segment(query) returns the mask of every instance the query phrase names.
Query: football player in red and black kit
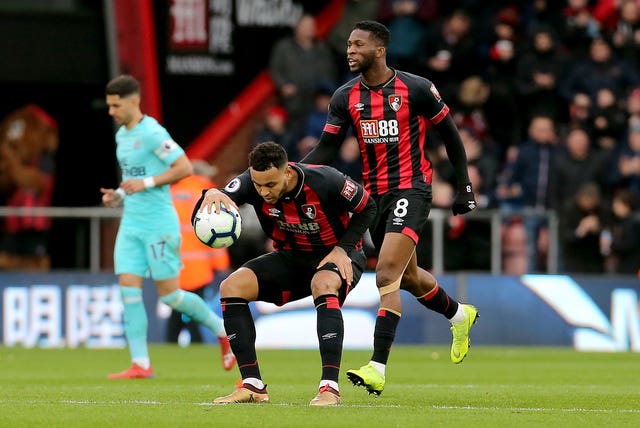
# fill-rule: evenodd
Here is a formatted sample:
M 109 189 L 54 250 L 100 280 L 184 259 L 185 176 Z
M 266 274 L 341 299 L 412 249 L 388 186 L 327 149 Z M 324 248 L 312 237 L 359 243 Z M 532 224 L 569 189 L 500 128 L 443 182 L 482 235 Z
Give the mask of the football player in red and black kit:
M 364 186 L 376 200 L 378 212 L 370 233 L 379 254 L 376 270 L 376 282 L 381 298 L 375 330 L 373 355 L 369 363 L 359 369 L 346 371 L 353 384 L 364 386 L 371 393 L 380 394 L 384 388 L 386 365 L 402 310 L 400 288 L 409 291 L 426 307 L 442 314 L 451 321 L 453 337 L 450 357 L 454 363 L 462 362 L 468 351 L 470 329 L 477 317 L 476 307 L 460 304 L 448 296 L 431 274 L 417 265 L 416 246 L 426 224 L 432 198 L 431 184 L 432 168 L 425 151 L 426 132 L 434 127 L 444 142 L 456 175 L 457 193 L 452 209 L 454 215 L 467 213 L 475 208 L 476 204 L 467 171 L 466 155 L 457 129 L 445 104 L 433 83 L 422 77 L 389 68 L 386 62 L 386 50 L 390 35 L 386 26 L 374 21 L 363 21 L 355 24 L 347 44 L 347 59 L 350 70 L 359 73 L 358 77 L 346 83 L 335 92 L 331 100 L 326 124 L 318 145 L 300 162 L 312 164 L 329 164 L 335 160 L 347 131 L 351 127 L 359 142 L 363 167 Z
M 322 375 L 318 393 L 309 404 L 321 406 L 341 404 L 338 382 L 344 332 L 341 307 L 349 291 L 357 284 L 366 265 L 366 259 L 362 247 L 362 237 L 375 217 L 376 204 L 361 185 L 332 167 L 289 163 L 285 149 L 272 141 L 258 144 L 249 155 L 249 169 L 228 183 L 224 189 L 208 189 L 193 211 L 213 208 L 219 210 L 220 204 L 236 206 L 247 203 L 253 206 L 263 230 L 273 240 L 275 250 L 247 262 L 221 283 L 220 294 L 225 328 L 241 374 L 243 385 L 228 396 L 216 398 L 213 403 L 268 402 L 268 395 L 260 373 L 255 347 L 256 331 L 248 304 L 251 301 L 265 301 L 280 305 L 312 295 L 317 312 L 317 332 L 322 364 Z

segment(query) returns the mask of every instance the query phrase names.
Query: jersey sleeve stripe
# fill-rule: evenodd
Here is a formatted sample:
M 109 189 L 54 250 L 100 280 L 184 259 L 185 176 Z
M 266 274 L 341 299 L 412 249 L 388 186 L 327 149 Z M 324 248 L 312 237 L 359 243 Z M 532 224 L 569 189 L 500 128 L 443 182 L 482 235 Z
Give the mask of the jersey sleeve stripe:
M 443 120 L 449 112 L 450 111 L 449 106 L 445 105 L 442 109 L 437 115 L 430 119 L 432 123 L 437 124 Z
M 323 131 L 331 134 L 338 134 L 340 131 L 341 127 L 336 125 L 331 125 L 333 124 L 326 123 L 323 129 Z
M 369 194 L 365 192 L 365 194 L 364 192 L 360 201 L 356 207 L 353 210 L 354 213 L 360 213 L 364 208 L 366 206 L 369 199 Z

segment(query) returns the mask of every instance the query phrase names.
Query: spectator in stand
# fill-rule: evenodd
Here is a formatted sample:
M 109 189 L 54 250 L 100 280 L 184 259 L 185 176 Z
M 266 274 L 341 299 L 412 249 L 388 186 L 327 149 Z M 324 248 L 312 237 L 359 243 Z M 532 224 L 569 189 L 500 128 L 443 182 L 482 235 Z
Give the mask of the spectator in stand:
M 393 35 L 387 48 L 387 59 L 390 67 L 416 74 L 420 73 L 419 60 L 421 51 L 429 24 L 438 18 L 438 1 L 434 0 L 382 0 L 379 13 L 379 20 L 387 26 Z
M 629 132 L 627 138 L 627 144 L 619 150 L 618 154 L 614 157 L 614 161 L 611 170 L 611 183 L 615 189 L 620 189 L 625 188 L 632 192 L 636 199 L 640 198 L 640 126 L 634 126 L 629 128 Z
M 640 67 L 640 4 L 635 0 L 623 0 L 619 8 L 620 14 L 619 20 L 611 33 L 612 44 L 617 54 L 621 57 L 625 58 L 631 62 L 636 68 Z
M 601 88 L 597 93 L 596 102 L 589 119 L 591 133 L 595 147 L 610 152 L 615 150 L 619 141 L 623 138 L 626 126 L 626 119 L 624 111 L 618 106 L 617 99 L 613 92 L 608 88 Z
M 271 53 L 269 67 L 272 78 L 277 88 L 282 103 L 289 115 L 288 128 L 299 139 L 304 129 L 306 118 L 309 112 L 313 110 L 314 94 L 320 82 L 335 82 L 337 77 L 336 65 L 327 44 L 316 39 L 316 26 L 314 17 L 310 15 L 303 15 L 295 26 L 293 37 L 286 37 L 277 42 Z
M 640 86 L 632 91 L 627 98 L 626 105 L 627 124 L 628 128 L 636 126 L 640 126 Z
M 551 163 L 549 192 L 550 206 L 555 209 L 560 210 L 566 202 L 572 198 L 578 188 L 588 182 L 595 182 L 602 190 L 606 184 L 608 158 L 606 153 L 591 147 L 590 136 L 584 128 L 574 128 L 569 133 L 563 146 L 559 148 L 558 152 Z
M 330 83 L 321 83 L 315 91 L 314 100 L 315 101 L 314 108 L 306 117 L 305 128 L 300 139 L 298 139 L 288 154 L 290 161 L 298 161 L 308 154 L 317 144 L 324 127 L 326 120 L 331 96 L 335 88 Z
M 504 91 L 515 92 L 515 79 L 517 71 L 517 66 L 522 49 L 521 32 L 521 24 L 518 9 L 514 6 L 509 6 L 499 10 L 494 19 L 493 33 L 485 44 L 481 48 L 481 54 L 486 58 L 487 64 L 487 74 L 486 78 L 492 82 L 494 86 L 502 86 Z
M 613 31 L 620 19 L 621 7 L 624 0 L 598 0 L 596 1 L 592 0 L 593 8 L 593 17 L 597 22 L 602 33 L 609 33 Z
M 526 109 L 523 113 L 523 120 L 527 122 L 534 116 L 545 113 L 557 121 L 566 121 L 567 113 L 567 102 L 561 98 L 558 92 L 558 83 L 563 79 L 568 60 L 567 56 L 559 48 L 557 38 L 552 28 L 541 25 L 533 33 L 529 49 L 525 51 L 518 61 L 518 67 L 516 81 L 516 85 L 519 97 Z
M 332 164 L 332 166 L 350 177 L 360 183 L 362 180 L 362 170 L 363 172 L 362 163 L 360 157 L 360 149 L 356 137 L 350 135 L 345 138 L 345 140 L 341 146 L 338 159 Z
M 608 41 L 603 38 L 596 38 L 591 42 L 589 57 L 584 61 L 573 67 L 567 77 L 561 84 L 559 88 L 561 94 L 566 100 L 570 100 L 579 92 L 587 94 L 593 102 L 597 99 L 598 91 L 604 88 L 610 89 L 616 97 L 621 97 L 628 93 L 633 87 L 640 84 L 640 79 L 635 71 L 625 61 L 615 58 Z
M 559 33 L 557 37 L 561 40 L 563 36 L 562 29 L 564 25 L 564 21 L 563 10 L 565 6 L 564 2 L 555 0 L 536 0 L 526 3 L 531 3 L 528 8 L 524 13 L 526 16 L 525 30 L 528 35 L 533 34 L 536 30 L 542 26 L 555 29 Z M 523 8 L 527 8 L 527 6 L 523 4 Z
M 421 68 L 438 86 L 444 97 L 455 99 L 456 93 L 461 81 L 470 76 L 477 73 L 478 64 L 477 57 L 477 49 L 472 32 L 472 19 L 468 12 L 462 9 L 457 9 L 449 16 L 429 27 L 428 33 L 425 39 L 423 58 Z
M 521 134 L 519 114 L 519 110 L 514 93 L 503 86 L 487 82 L 478 76 L 471 76 L 462 82 L 458 96 L 458 103 L 452 114 L 457 127 L 470 127 L 473 131 L 475 136 L 482 142 L 486 149 L 493 152 L 499 161 L 503 161 L 507 148 L 518 144 L 521 140 Z
M 600 37 L 600 27 L 598 22 L 593 16 L 590 0 L 567 0 L 567 4 L 563 12 L 564 20 L 561 30 L 563 44 L 567 51 L 570 52 L 573 58 L 578 61 L 587 58 L 589 54 L 589 47 L 593 39 Z
M 497 205 L 506 217 L 502 229 L 503 265 L 503 270 L 505 274 L 521 275 L 527 272 L 527 236 L 523 221 L 522 215 L 513 214 L 522 209 L 522 196 L 519 186 L 513 186 L 513 178 L 519 151 L 518 146 L 512 146 L 507 149 L 505 160 L 499 173 L 497 179 L 497 185 L 495 189 L 495 197 Z
M 510 146 L 507 151 L 504 162 L 502 164 L 497 176 L 495 189 L 496 199 L 500 209 L 506 213 L 511 213 L 519 210 L 523 208 L 522 197 L 522 193 L 519 187 L 513 185 L 513 179 L 519 151 L 519 146 Z
M 566 122 L 559 123 L 561 135 L 566 136 L 571 129 L 578 128 L 583 128 L 590 134 L 590 121 L 592 106 L 591 100 L 587 94 L 578 92 L 573 97 L 569 103 L 568 108 L 568 117 Z
M 521 144 L 513 171 L 513 175 L 508 192 L 513 197 L 521 197 L 524 208 L 528 209 L 523 221 L 527 232 L 528 244 L 527 254 L 528 258 L 528 272 L 534 272 L 539 271 L 541 266 L 538 248 L 538 244 L 542 230 L 546 231 L 547 223 L 544 214 L 550 208 L 549 193 L 549 173 L 552 160 L 556 152 L 557 137 L 553 120 L 545 116 L 536 116 L 531 121 L 528 132 L 528 139 Z
M 626 274 L 640 275 L 640 233 L 640 213 L 637 209 L 637 199 L 634 194 L 627 190 L 621 190 L 615 194 L 612 203 L 613 219 L 610 227 L 611 241 L 607 243 L 606 239 L 601 242 L 603 253 L 612 257 L 613 261 L 613 271 L 617 273 Z
M 463 81 L 460 86 L 457 95 L 457 107 L 453 113 L 454 120 L 458 128 L 467 128 L 478 138 L 484 143 L 490 142 L 491 138 L 489 120 L 485 111 L 491 92 L 490 85 L 478 76 L 471 76 Z
M 173 202 L 180 222 L 181 240 L 180 254 L 183 266 L 179 274 L 179 287 L 183 290 L 190 291 L 204 299 L 205 289 L 212 284 L 215 274 L 223 274 L 230 266 L 229 256 L 226 248 L 214 249 L 202 244 L 194 234 L 191 222 L 191 215 L 193 208 L 200 196 L 203 188 L 209 188 L 214 186 L 211 180 L 216 170 L 205 160 L 192 160 L 193 175 L 186 177 L 170 186 Z M 203 342 L 200 326 L 172 308 L 167 327 L 167 341 L 176 343 L 181 332 L 186 328 L 190 335 L 190 343 L 199 343 Z M 223 368 L 230 370 L 235 362 L 235 358 L 232 352 L 225 331 L 217 331 L 217 337 L 220 344 Z
M 565 271 L 571 273 L 604 273 L 604 259 L 600 249 L 600 236 L 603 229 L 609 220 L 609 216 L 602 201 L 600 190 L 596 183 L 590 182 L 582 184 L 573 197 L 566 202 L 559 212 L 560 222 L 560 233 L 561 253 Z
M 291 134 L 287 129 L 288 113 L 282 106 L 275 104 L 268 108 L 265 114 L 263 123 L 256 135 L 253 145 L 254 146 L 263 141 L 272 141 L 277 143 L 284 147 L 289 152 L 295 152 L 295 143 Z
M 336 88 L 332 84 L 323 82 L 318 85 L 314 95 L 314 108 L 308 115 L 306 119 L 305 136 L 311 136 L 319 139 L 325 125 L 330 101 L 332 95 Z

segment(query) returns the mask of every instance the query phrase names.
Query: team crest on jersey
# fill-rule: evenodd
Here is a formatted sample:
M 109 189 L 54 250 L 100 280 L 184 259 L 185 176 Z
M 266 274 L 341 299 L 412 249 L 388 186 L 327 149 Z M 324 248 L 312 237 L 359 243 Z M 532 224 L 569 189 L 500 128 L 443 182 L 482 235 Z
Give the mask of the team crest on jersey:
M 399 111 L 402 105 L 403 99 L 402 100 L 402 95 L 398 94 L 393 94 L 388 96 L 388 101 L 391 108 L 395 111 Z
M 431 93 L 433 94 L 436 99 L 437 102 L 440 102 L 442 98 L 434 84 L 432 84 L 430 88 Z
M 316 209 L 315 205 L 311 204 L 305 204 L 301 206 L 302 210 L 306 217 L 312 220 L 315 219 L 317 212 L 316 214 Z

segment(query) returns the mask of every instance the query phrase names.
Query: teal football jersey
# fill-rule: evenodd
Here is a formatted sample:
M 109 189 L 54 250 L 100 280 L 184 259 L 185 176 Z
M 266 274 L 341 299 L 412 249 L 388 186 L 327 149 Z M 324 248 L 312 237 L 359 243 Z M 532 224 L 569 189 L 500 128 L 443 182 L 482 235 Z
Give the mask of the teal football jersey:
M 121 126 L 115 137 L 117 145 L 116 154 L 122 173 L 122 181 L 129 179 L 141 179 L 157 175 L 169 169 L 170 165 L 184 154 L 184 150 L 173 140 L 168 132 L 152 117 L 145 115 L 141 121 L 131 130 L 127 130 L 125 126 Z M 120 227 L 158 231 L 164 229 L 173 234 L 175 228 L 179 231 L 179 223 L 168 185 L 154 187 L 128 196 L 124 200 L 124 209 Z

